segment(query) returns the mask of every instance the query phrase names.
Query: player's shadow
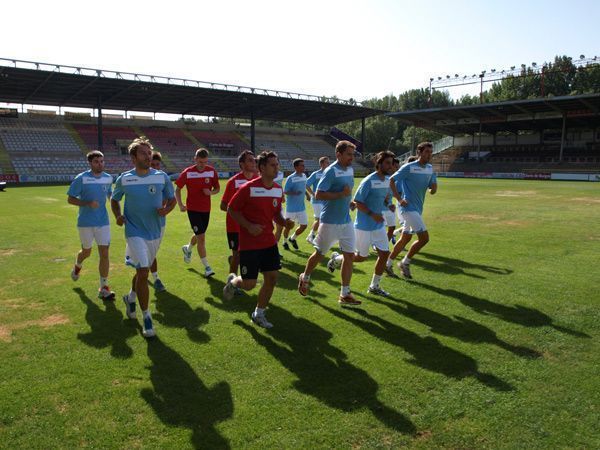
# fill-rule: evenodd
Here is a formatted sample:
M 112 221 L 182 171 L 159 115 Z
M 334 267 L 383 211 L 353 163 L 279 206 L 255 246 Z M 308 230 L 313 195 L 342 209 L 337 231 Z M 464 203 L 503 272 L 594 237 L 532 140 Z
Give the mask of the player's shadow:
M 330 332 L 303 318 L 296 317 L 282 308 L 272 307 L 269 313 L 269 318 L 276 326 L 266 334 L 250 324 L 237 320 L 233 322 L 247 331 L 253 339 L 298 378 L 292 385 L 300 392 L 313 397 L 330 407 L 346 412 L 350 412 L 366 408 L 385 426 L 403 433 L 415 434 L 416 430 L 415 426 L 406 416 L 384 404 L 377 398 L 378 384 L 368 373 L 348 362 L 345 354 L 328 342 L 333 337 Z
M 127 344 L 127 339 L 138 334 L 140 326 L 135 321 L 125 320 L 123 314 L 117 309 L 114 301 L 103 301 L 104 309 L 100 306 L 99 302 L 89 298 L 81 288 L 74 288 L 73 291 L 78 294 L 81 300 L 86 306 L 86 311 L 85 318 L 90 327 L 90 331 L 86 333 L 79 333 L 77 337 L 81 341 L 89 346 L 99 349 L 110 347 L 110 352 L 113 357 L 121 359 L 133 357 L 133 349 Z
M 450 378 L 461 379 L 468 377 L 473 377 L 485 385 L 499 391 L 510 391 L 514 389 L 510 384 L 492 374 L 479 371 L 477 361 L 469 356 L 442 344 L 436 339 L 432 337 L 422 337 L 414 333 L 377 316 L 373 315 L 362 309 L 349 309 L 345 312 L 316 302 L 315 303 L 333 315 L 350 323 L 367 332 L 378 339 L 400 348 L 408 353 L 413 357 L 408 362 L 423 369 L 438 373 Z
M 394 303 L 377 298 L 373 298 L 371 301 L 385 306 L 402 315 L 429 327 L 430 331 L 434 333 L 458 339 L 464 342 L 477 344 L 484 343 L 495 345 L 516 355 L 521 357 L 532 358 L 536 358 L 542 355 L 535 350 L 525 347 L 511 344 L 500 339 L 493 330 L 474 321 L 458 316 L 452 318 L 429 309 L 414 304 L 404 300 L 395 300 L 399 303 Z
M 415 259 L 415 264 L 422 266 L 428 270 L 439 271 L 450 274 L 462 274 L 470 277 L 483 279 L 485 277 L 465 271 L 468 270 L 477 270 L 496 275 L 509 275 L 513 273 L 513 269 L 495 267 L 488 265 L 472 263 L 455 258 L 451 258 L 440 255 L 425 252 L 421 252 L 418 259 Z M 426 261 L 420 257 L 424 257 L 432 261 Z
M 229 441 L 217 431 L 215 425 L 233 417 L 233 400 L 229 384 L 223 381 L 210 388 L 206 386 L 190 365 L 176 352 L 157 338 L 148 342 L 148 355 L 152 364 L 149 369 L 152 387 L 141 390 L 141 396 L 154 410 L 159 419 L 166 425 L 187 428 L 192 431 L 191 443 L 195 449 L 230 449 Z
M 152 316 L 161 324 L 167 327 L 179 328 L 184 329 L 191 340 L 197 343 L 204 343 L 209 342 L 210 337 L 199 328 L 208 323 L 210 315 L 208 311 L 198 306 L 194 309 L 184 300 L 168 291 L 156 293 L 156 307 L 157 313 Z
M 455 299 L 480 314 L 496 317 L 502 320 L 524 326 L 531 327 L 539 327 L 548 326 L 560 331 L 576 337 L 585 338 L 591 338 L 588 334 L 554 324 L 552 318 L 546 314 L 536 309 L 520 305 L 509 306 L 493 302 L 489 300 L 470 295 L 456 290 L 440 288 L 413 280 L 413 284 L 424 288 L 443 296 Z

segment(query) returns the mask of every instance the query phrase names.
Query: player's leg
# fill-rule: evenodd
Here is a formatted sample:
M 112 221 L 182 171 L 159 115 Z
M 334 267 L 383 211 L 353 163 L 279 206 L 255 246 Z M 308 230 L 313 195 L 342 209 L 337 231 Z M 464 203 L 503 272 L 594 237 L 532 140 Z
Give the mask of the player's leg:
M 72 269 L 71 273 L 71 277 L 73 281 L 77 281 L 80 275 L 79 275 L 83 265 L 84 260 L 90 256 L 93 242 L 93 232 L 92 227 L 78 227 L 79 237 L 80 235 L 81 248 L 77 254 L 75 263 Z
M 339 301 L 340 305 L 345 306 L 351 306 L 360 305 L 361 303 L 352 296 L 350 289 L 350 284 L 352 275 L 355 250 L 356 248 L 356 240 L 354 227 L 352 223 L 348 223 L 339 228 L 339 242 L 342 253 L 343 259 L 341 267 L 341 287 Z
M 389 251 L 389 242 L 387 239 L 387 235 L 384 229 L 375 230 L 371 234 L 371 242 L 375 247 L 377 251 L 378 257 L 375 265 L 374 272 L 371 283 L 368 289 L 368 292 L 378 295 L 389 296 L 389 293 L 384 290 L 380 287 L 380 282 L 388 260 L 390 252 Z
M 305 297 L 308 294 L 311 274 L 336 240 L 335 229 L 335 225 L 320 223 L 318 230 L 317 235 L 314 241 L 315 250 L 308 259 L 304 271 L 299 276 L 298 292 Z

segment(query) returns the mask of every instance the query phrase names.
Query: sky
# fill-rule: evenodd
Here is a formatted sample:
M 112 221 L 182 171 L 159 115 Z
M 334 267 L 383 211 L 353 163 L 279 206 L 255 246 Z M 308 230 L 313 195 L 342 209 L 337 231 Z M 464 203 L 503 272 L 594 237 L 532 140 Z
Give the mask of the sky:
M 451 74 L 469 75 L 492 69 L 500 70 L 521 64 L 542 63 L 562 54 L 574 57 L 600 55 L 600 2 L 592 0 L 555 1 L 495 0 L 410 1 L 406 0 L 333 1 L 203 1 L 67 1 L 4 1 L 0 58 L 6 58 L 167 76 L 264 88 L 362 101 L 428 86 L 429 78 Z M 449 94 L 458 98 L 465 90 L 452 89 Z

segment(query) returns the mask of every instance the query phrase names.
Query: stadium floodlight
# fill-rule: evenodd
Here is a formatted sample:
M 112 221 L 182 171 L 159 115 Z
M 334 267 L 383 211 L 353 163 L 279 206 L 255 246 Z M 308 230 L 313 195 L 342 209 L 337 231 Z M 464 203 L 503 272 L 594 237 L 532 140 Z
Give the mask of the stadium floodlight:
M 434 78 L 430 78 L 430 81 L 434 81 Z

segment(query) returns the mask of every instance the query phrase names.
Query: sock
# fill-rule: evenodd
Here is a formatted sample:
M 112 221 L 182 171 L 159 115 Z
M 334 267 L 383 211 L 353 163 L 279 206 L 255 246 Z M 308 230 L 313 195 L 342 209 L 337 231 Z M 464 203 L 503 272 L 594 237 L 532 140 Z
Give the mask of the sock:
M 84 263 L 79 264 L 79 262 L 78 264 L 76 259 L 75 266 L 80 269 L 81 269 L 83 264 Z
M 381 275 L 374 274 L 371 282 L 371 286 L 374 287 L 379 287 L 379 284 L 381 279 Z
M 201 257 L 201 261 L 204 266 L 207 267 L 209 266 L 208 262 L 206 257 L 202 258 Z
M 388 259 L 386 262 L 386 267 L 391 267 L 393 264 L 392 259 Z
M 154 281 L 156 281 L 158 278 L 158 272 L 152 272 L 151 274 Z
M 151 319 L 151 314 L 149 309 L 148 309 L 144 311 L 142 311 L 143 317 L 144 319 L 149 318 Z
M 344 259 L 343 255 L 338 255 L 338 256 L 334 258 L 334 260 L 335 262 L 340 264 L 340 266 L 343 262 L 343 258 Z
M 350 287 L 348 286 L 342 286 L 340 292 L 341 296 L 346 296 L 350 294 Z
M 108 278 L 102 277 L 100 277 L 100 288 L 102 288 L 106 286 L 108 286 Z
M 243 281 L 241 277 L 242 276 L 236 276 L 236 277 L 232 279 L 231 283 L 234 287 L 238 288 L 241 287 Z
M 295 231 L 290 238 L 290 240 L 294 241 L 295 239 L 296 241 L 296 236 L 297 238 Z
M 302 277 L 303 280 L 306 281 L 310 281 L 310 275 L 303 274 Z
M 128 295 L 128 299 L 129 303 L 134 303 L 136 301 L 137 295 L 135 291 L 131 290 L 130 291 Z
M 402 261 L 403 264 L 409 265 L 411 263 L 411 259 L 406 256 L 405 256 Z
M 255 310 L 255 314 L 258 316 L 264 316 L 265 309 L 263 308 L 256 307 Z

